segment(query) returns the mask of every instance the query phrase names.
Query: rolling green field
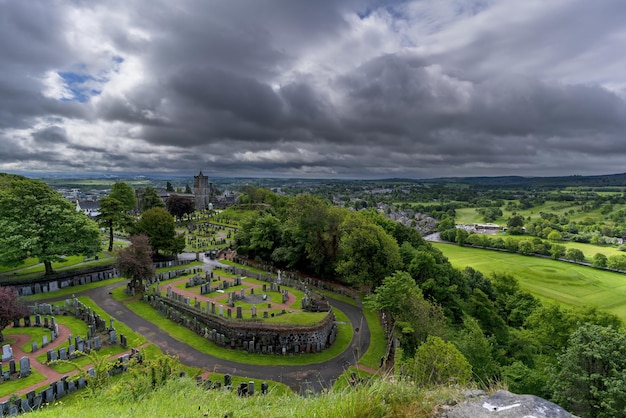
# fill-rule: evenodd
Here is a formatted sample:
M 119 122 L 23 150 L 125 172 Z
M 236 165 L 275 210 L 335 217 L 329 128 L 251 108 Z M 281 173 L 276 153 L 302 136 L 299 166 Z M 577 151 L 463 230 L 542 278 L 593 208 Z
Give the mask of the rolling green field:
M 554 260 L 503 252 L 462 247 L 456 245 L 435 243 L 435 247 L 441 250 L 455 267 L 462 269 L 468 266 L 480 271 L 487 276 L 495 272 L 510 274 L 517 278 L 522 288 L 545 301 L 553 301 L 559 304 L 571 306 L 594 306 L 617 315 L 626 321 L 626 275 L 596 269 Z
M 539 218 L 541 212 L 552 213 L 556 214 L 560 216 L 565 216 L 572 221 L 580 222 L 586 219 L 594 222 L 606 220 L 607 216 L 602 214 L 600 208 L 590 211 L 581 211 L 581 206 L 570 202 L 547 201 L 543 204 L 529 209 L 514 211 L 525 218 L 531 217 L 531 219 Z M 477 213 L 477 208 L 460 208 L 456 210 L 456 223 L 461 224 L 485 223 L 481 215 Z M 500 207 L 504 216 L 498 218 L 493 222 L 502 225 L 506 225 L 507 220 L 512 216 L 513 212 L 505 209 L 505 206 Z M 613 212 L 624 209 L 624 205 L 613 205 Z

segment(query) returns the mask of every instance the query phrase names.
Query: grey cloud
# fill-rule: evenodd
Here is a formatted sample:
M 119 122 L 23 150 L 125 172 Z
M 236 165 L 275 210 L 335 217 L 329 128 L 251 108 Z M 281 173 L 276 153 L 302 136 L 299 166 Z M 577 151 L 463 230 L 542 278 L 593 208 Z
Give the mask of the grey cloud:
M 62 128 L 58 126 L 52 126 L 39 130 L 33 133 L 32 136 L 36 143 L 40 145 L 55 144 L 63 144 L 68 142 L 66 131 Z

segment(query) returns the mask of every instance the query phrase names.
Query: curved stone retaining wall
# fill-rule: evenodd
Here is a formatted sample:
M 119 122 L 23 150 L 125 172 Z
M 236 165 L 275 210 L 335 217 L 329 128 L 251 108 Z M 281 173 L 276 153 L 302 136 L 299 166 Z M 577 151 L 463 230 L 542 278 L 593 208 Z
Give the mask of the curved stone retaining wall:
M 278 354 L 320 352 L 334 343 L 337 335 L 337 327 L 335 323 L 334 314 L 331 309 L 321 322 L 312 326 L 300 326 L 264 323 L 260 320 L 251 320 L 227 319 L 166 297 L 155 295 L 144 296 L 154 308 L 170 320 L 183 325 L 219 345 L 259 353 Z

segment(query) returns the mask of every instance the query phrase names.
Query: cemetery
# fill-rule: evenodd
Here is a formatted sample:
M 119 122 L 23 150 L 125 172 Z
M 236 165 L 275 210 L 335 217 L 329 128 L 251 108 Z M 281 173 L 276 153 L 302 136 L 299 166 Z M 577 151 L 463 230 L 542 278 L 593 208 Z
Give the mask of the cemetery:
M 209 272 L 202 272 L 168 285 L 163 289 L 159 280 L 143 298 L 163 316 L 190 329 L 218 346 L 265 354 L 282 354 L 317 353 L 332 345 L 337 337 L 337 328 L 332 310 L 325 299 L 310 291 L 304 281 L 278 272 L 276 277 L 270 273 L 261 274 L 235 267 L 228 266 L 225 270 L 219 269 Z

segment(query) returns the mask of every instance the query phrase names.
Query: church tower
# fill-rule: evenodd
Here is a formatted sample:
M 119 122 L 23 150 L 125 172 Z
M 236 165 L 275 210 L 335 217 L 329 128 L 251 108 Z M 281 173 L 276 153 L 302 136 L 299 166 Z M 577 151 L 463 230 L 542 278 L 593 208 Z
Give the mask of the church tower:
M 195 209 L 198 210 L 203 210 L 208 208 L 210 200 L 210 191 L 208 179 L 208 176 L 203 175 L 201 170 L 198 175 L 194 177 L 194 187 Z

